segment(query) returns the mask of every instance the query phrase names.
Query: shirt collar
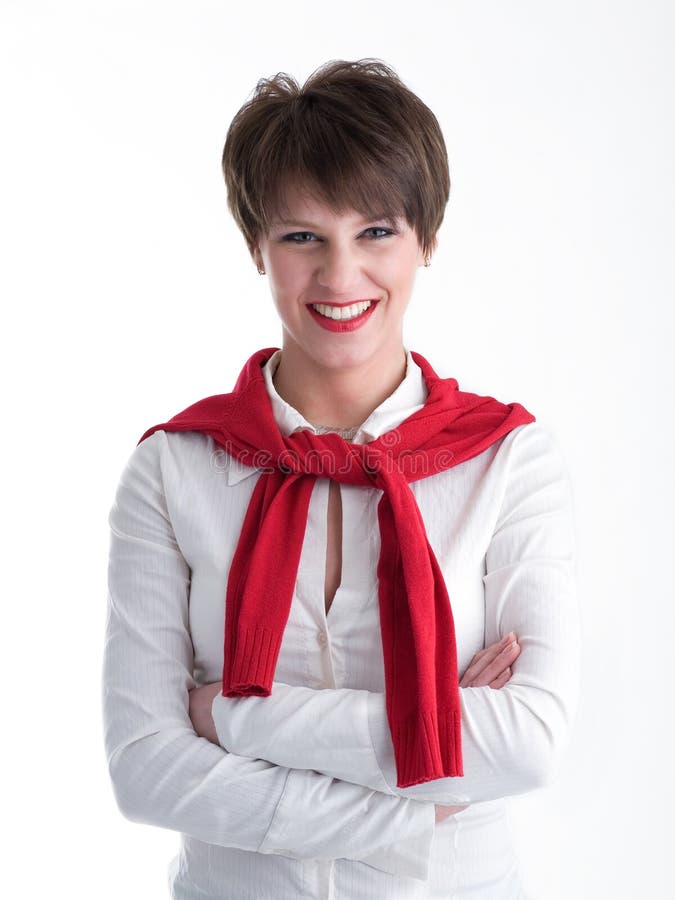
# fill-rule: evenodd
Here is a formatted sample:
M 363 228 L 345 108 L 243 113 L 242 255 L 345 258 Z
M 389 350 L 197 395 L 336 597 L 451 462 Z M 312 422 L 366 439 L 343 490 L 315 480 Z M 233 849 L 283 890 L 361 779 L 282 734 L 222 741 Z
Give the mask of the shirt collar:
M 428 392 L 421 369 L 414 361 L 409 350 L 406 350 L 406 369 L 404 378 L 397 388 L 376 408 L 360 426 L 352 442 L 360 444 L 366 443 L 397 427 L 400 423 L 424 406 Z M 282 350 L 277 350 L 268 360 L 262 369 L 264 381 L 269 395 L 274 418 L 282 435 L 287 436 L 300 429 L 307 429 L 316 434 L 316 428 L 278 394 L 273 382 L 273 377 L 281 358 Z M 239 462 L 236 458 L 232 458 L 228 467 L 228 484 L 236 483 L 258 471 Z

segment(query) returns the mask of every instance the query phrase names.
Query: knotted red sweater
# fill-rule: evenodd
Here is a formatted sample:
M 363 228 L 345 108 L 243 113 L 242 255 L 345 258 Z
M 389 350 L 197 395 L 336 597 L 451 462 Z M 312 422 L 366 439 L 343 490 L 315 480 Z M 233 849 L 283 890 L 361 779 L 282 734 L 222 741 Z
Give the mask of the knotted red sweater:
M 274 418 L 261 368 L 277 348 L 258 350 L 245 364 L 232 393 L 209 396 L 143 433 L 139 443 L 155 431 L 202 431 L 242 463 L 262 469 L 250 500 L 227 582 L 222 693 L 226 696 L 269 695 L 295 585 L 313 485 L 318 477 L 382 491 L 378 507 L 381 548 L 377 572 L 387 711 L 394 749 L 399 788 L 443 777 L 462 775 L 461 716 L 454 622 L 446 586 L 409 483 L 447 469 L 477 455 L 514 428 L 536 419 L 519 403 L 504 404 L 494 398 L 461 391 L 455 378 L 440 378 L 422 356 L 412 352 L 413 359 L 421 368 L 429 394 L 424 406 L 392 430 L 365 445 L 350 444 L 334 433 L 316 435 L 305 429 L 283 437 Z

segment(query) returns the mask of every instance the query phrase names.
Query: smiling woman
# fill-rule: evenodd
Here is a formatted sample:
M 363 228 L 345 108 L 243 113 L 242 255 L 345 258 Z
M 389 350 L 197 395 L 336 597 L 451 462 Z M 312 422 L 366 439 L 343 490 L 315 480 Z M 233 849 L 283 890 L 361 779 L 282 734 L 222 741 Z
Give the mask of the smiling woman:
M 440 378 L 424 357 L 404 346 L 403 322 L 419 268 L 429 265 L 449 194 L 448 160 L 438 121 L 381 60 L 330 61 L 301 86 L 285 73 L 261 81 L 229 128 L 222 159 L 229 204 L 260 274 L 267 277 L 281 326 L 281 347 L 258 350 L 246 361 L 233 391 L 207 397 L 143 433 L 124 470 L 110 516 L 111 538 L 104 678 L 105 737 L 110 773 L 120 808 L 128 818 L 181 832 L 181 849 L 170 869 L 171 896 L 177 900 L 413 898 L 515 900 L 523 897 L 504 799 L 548 782 L 568 741 L 577 699 L 579 648 L 571 487 L 563 459 L 549 434 L 522 405 L 461 391 L 455 378 Z

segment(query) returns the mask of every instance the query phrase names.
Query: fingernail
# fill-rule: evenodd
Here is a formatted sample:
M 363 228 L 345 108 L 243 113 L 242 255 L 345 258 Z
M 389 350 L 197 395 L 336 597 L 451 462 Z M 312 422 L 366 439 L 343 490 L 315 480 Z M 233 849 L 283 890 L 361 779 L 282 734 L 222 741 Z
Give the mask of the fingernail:
M 509 632 L 502 640 L 501 643 L 502 645 L 507 646 L 513 640 L 515 636 L 513 632 Z

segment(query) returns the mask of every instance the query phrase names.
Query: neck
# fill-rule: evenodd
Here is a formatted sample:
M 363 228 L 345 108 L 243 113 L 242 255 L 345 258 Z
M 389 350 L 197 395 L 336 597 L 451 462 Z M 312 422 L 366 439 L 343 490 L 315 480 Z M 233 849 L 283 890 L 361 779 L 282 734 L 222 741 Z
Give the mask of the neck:
M 384 365 L 378 360 L 348 369 L 335 369 L 327 368 L 294 354 L 291 348 L 284 348 L 273 381 L 278 394 L 307 420 L 316 426 L 331 426 L 343 429 L 359 427 L 369 416 L 403 381 L 406 371 L 406 352 L 401 346 L 400 353 L 388 359 Z

